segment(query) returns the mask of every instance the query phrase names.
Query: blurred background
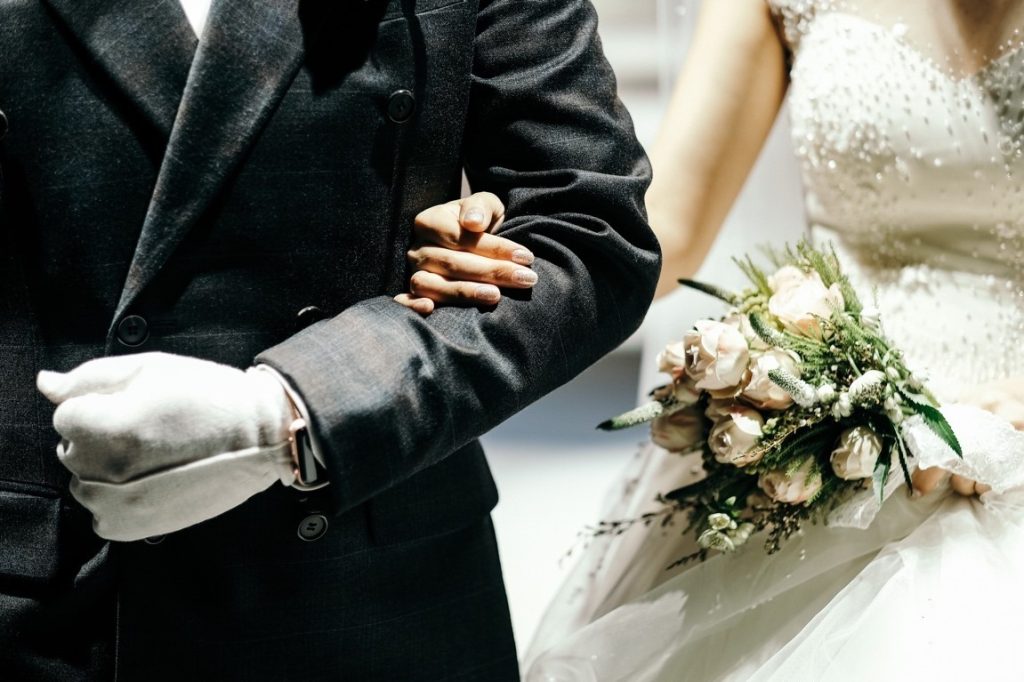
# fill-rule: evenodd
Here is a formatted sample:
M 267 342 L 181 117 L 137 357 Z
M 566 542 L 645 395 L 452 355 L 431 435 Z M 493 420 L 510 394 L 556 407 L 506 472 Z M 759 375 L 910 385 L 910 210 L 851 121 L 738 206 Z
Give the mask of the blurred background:
M 644 428 L 611 434 L 595 431 L 595 425 L 607 417 L 628 410 L 649 390 L 660 383 L 653 356 L 668 342 L 679 339 L 698 317 L 719 314 L 722 309 L 713 301 L 692 292 L 681 291 L 654 304 L 642 329 L 621 347 L 573 381 L 486 435 L 484 442 L 502 498 L 494 514 L 519 653 L 526 649 L 546 606 L 572 563 L 566 556 L 582 528 L 601 518 L 604 496 L 647 434 Z M 641 142 L 650 150 L 662 121 L 663 111 L 699 12 L 699 0 L 595 0 L 604 50 L 617 75 L 620 96 L 631 113 Z M 795 241 L 804 229 L 798 173 L 789 142 L 786 113 L 782 114 L 746 186 L 698 277 L 724 285 L 739 285 L 742 279 L 729 258 L 754 250 L 757 244 Z

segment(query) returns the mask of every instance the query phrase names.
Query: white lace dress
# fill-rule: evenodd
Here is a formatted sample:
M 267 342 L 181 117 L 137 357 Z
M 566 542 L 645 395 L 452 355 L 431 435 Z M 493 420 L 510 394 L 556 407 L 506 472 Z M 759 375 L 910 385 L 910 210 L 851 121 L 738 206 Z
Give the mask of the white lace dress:
M 789 99 L 793 140 L 802 168 L 808 222 L 814 239 L 832 241 L 863 294 L 875 297 L 888 335 L 906 354 L 909 365 L 928 379 L 966 450 L 961 462 L 924 429 L 909 433 L 920 466 L 942 465 L 994 486 L 979 501 L 943 492 L 912 500 L 896 482 L 879 512 L 869 504 L 847 506 L 828 526 L 810 526 L 770 558 L 754 540 L 732 554 L 668 573 L 664 567 L 690 550 L 679 529 L 633 530 L 616 539 L 593 542 L 549 610 L 526 657 L 528 681 L 645 680 L 903 680 L 1024 679 L 1024 434 L 998 418 L 955 402 L 964 389 L 1002 378 L 1024 378 L 1024 39 L 1024 2 L 977 2 L 975 23 L 952 23 L 946 0 L 773 0 L 770 4 L 792 55 Z M 693 474 L 694 459 L 670 455 L 651 446 L 639 454 L 621 487 L 611 492 L 605 518 L 625 518 L 649 509 L 655 493 L 677 487 Z M 989 49 L 955 49 L 957 35 Z

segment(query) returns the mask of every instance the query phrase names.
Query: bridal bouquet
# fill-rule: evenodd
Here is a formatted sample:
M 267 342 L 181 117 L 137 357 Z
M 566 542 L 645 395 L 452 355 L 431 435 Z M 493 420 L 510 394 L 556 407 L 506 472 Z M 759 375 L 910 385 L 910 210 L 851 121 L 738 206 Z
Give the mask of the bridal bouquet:
M 597 534 L 618 533 L 635 522 L 651 523 L 660 516 L 666 526 L 677 513 L 686 513 L 700 550 L 679 562 L 706 558 L 709 550 L 732 551 L 760 530 L 766 531 L 766 551 L 772 553 L 807 520 L 816 521 L 854 494 L 870 489 L 881 498 L 892 468 L 897 465 L 910 486 L 909 451 L 900 425 L 916 414 L 959 456 L 960 444 L 931 393 L 907 370 L 900 353 L 884 336 L 877 311 L 862 305 L 833 254 L 804 243 L 773 256 L 776 271 L 769 275 L 748 258 L 737 262 L 752 285 L 738 294 L 686 279 L 680 283 L 725 301 L 731 308 L 723 319 L 698 321 L 682 340 L 671 344 L 659 355 L 659 366 L 672 380 L 654 391 L 652 402 L 599 425 L 608 431 L 651 422 L 654 442 L 672 453 L 702 452 L 703 476 L 697 482 L 659 496 L 664 508 L 634 520 L 601 522 Z

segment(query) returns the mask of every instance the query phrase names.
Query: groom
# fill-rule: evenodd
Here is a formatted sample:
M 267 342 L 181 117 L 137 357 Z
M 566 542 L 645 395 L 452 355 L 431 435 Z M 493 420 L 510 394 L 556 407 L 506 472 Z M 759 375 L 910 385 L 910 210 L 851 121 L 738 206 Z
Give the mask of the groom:
M 587 0 L 214 0 L 200 44 L 177 0 L 2 0 L 0 4 L 0 103 L 7 132 L 0 147 L 4 176 L 0 241 L 0 680 L 516 680 L 517 664 L 489 512 L 498 498 L 477 437 L 585 368 L 636 329 L 659 274 L 657 248 L 641 206 L 650 173 L 596 38 L 596 16 Z M 463 168 L 474 189 L 495 192 L 509 208 L 502 232 L 533 251 L 539 282 L 529 295 L 509 294 L 494 309 L 444 309 L 425 319 L 391 301 L 404 287 L 409 232 L 416 213 L 458 196 Z

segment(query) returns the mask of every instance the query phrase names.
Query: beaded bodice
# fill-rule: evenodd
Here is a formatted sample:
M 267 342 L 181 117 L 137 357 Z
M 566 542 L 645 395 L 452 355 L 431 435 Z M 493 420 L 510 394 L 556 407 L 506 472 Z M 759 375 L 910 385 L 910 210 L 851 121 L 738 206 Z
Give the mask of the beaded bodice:
M 912 0 L 901 2 L 821 0 L 770 0 L 791 55 L 790 115 L 792 133 L 805 184 L 807 216 L 814 238 L 832 241 L 862 292 L 876 301 L 888 333 L 946 400 L 973 384 L 1024 374 L 1024 127 L 1024 35 L 1009 26 L 1024 13 L 1024 3 L 975 3 L 980 6 L 1001 7 L 1005 21 L 991 22 L 972 47 L 950 47 L 965 28 L 942 13 L 946 0 Z M 977 47 L 985 37 L 989 48 Z

